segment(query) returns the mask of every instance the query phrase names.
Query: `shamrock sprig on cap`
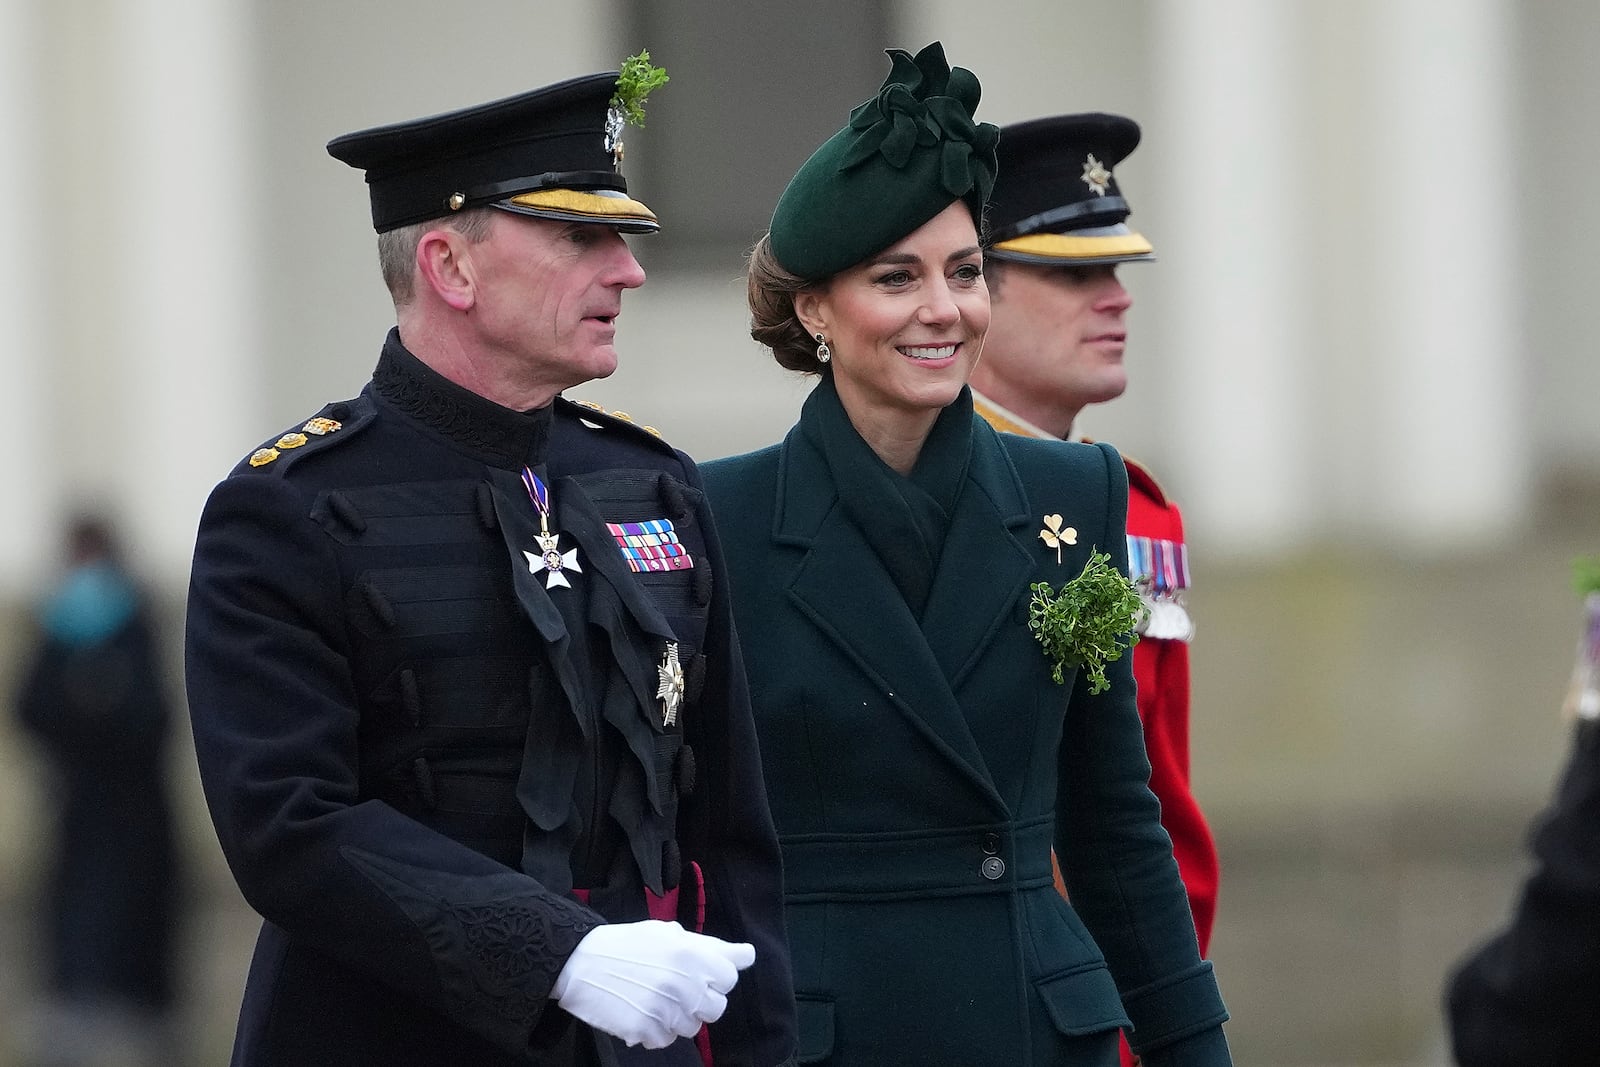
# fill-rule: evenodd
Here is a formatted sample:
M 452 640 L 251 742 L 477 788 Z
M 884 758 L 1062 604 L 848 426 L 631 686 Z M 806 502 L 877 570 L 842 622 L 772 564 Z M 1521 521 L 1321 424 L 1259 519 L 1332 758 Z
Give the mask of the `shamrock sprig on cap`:
M 642 50 L 637 54 L 628 58 L 621 65 L 611 105 L 622 114 L 628 124 L 641 128 L 645 126 L 644 103 L 651 92 L 668 82 L 669 78 L 664 69 L 651 65 L 649 50 Z

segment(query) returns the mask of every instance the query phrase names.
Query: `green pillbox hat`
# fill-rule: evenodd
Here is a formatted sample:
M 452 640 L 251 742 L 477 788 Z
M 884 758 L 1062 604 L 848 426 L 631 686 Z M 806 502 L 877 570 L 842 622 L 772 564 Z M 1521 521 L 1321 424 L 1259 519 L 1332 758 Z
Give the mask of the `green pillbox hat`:
M 893 67 L 876 96 L 853 109 L 849 124 L 823 144 L 800 168 L 779 200 L 770 227 L 770 247 L 778 262 L 791 273 L 806 280 L 819 280 L 861 262 L 917 229 L 958 199 L 967 203 L 978 226 L 996 174 L 997 126 L 972 119 L 982 91 L 976 76 L 964 68 L 949 68 L 940 42 L 933 42 L 913 57 L 902 49 L 887 49 Z

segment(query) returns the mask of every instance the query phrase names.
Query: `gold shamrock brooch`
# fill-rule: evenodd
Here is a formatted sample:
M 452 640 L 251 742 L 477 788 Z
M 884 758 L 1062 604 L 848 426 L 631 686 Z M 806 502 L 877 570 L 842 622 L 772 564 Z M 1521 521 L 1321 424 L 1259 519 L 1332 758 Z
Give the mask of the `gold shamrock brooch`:
M 1040 538 L 1045 542 L 1047 546 L 1056 550 L 1058 565 L 1061 561 L 1061 550 L 1063 545 L 1071 546 L 1076 544 L 1078 531 L 1073 527 L 1062 527 L 1062 516 L 1058 514 L 1048 514 L 1043 517 L 1044 527 L 1039 533 Z

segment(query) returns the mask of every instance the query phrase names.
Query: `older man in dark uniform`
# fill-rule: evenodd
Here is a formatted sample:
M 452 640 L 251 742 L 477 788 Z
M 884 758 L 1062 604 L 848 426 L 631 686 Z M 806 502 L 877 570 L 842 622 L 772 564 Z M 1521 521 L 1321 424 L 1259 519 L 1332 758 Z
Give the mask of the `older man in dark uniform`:
M 398 314 L 367 388 L 266 442 L 214 490 L 200 525 L 189 603 L 187 677 L 201 775 L 223 850 L 246 897 L 265 919 L 245 992 L 233 1062 L 246 1065 L 661 1064 L 778 1065 L 794 1053 L 793 1005 L 781 922 L 779 865 L 717 542 L 693 463 L 643 426 L 563 399 L 562 389 L 612 373 L 622 292 L 645 281 L 621 234 L 655 231 L 656 216 L 626 193 L 618 136 L 638 89 L 613 73 L 583 77 L 495 103 L 337 138 L 329 153 L 366 172 L 382 265 Z

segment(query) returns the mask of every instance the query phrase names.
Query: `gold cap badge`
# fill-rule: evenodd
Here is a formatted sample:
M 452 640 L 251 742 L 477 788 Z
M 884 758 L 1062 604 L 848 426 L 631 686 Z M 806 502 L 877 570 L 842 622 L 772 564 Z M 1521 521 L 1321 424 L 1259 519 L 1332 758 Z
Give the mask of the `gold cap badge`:
M 1108 190 L 1109 184 L 1113 176 L 1111 171 L 1091 153 L 1084 164 L 1081 179 L 1096 196 L 1104 196 Z

